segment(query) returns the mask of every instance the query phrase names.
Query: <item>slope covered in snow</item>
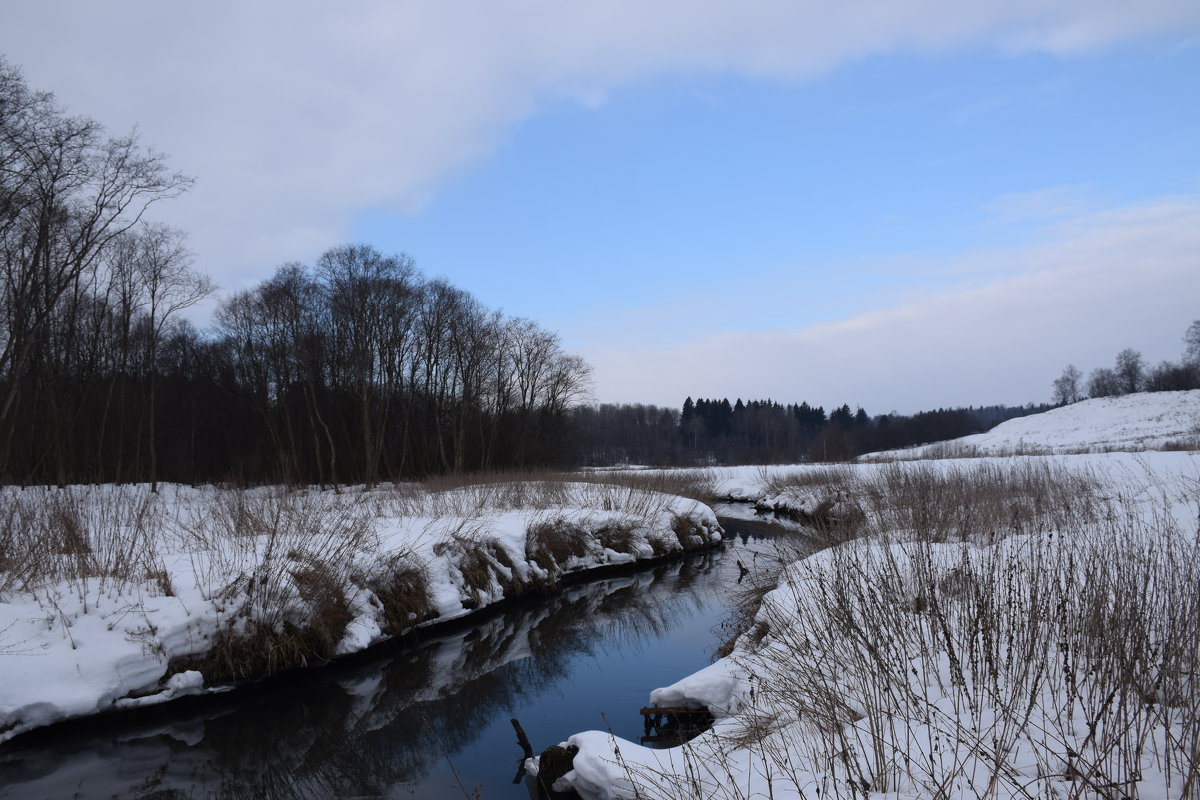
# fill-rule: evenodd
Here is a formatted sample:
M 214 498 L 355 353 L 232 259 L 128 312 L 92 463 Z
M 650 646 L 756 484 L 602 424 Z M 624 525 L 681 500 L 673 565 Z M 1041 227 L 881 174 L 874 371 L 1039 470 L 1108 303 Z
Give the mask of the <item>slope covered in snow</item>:
M 998 455 L 1153 450 L 1180 446 L 1200 450 L 1200 390 L 1186 391 L 1146 393 L 1091 399 L 1037 414 L 1006 421 L 987 432 L 949 441 L 862 456 L 863 460 L 899 458 L 927 458 Z
M 1146 452 L 934 460 L 854 465 L 820 477 L 842 481 L 863 510 L 856 529 L 843 529 L 845 541 L 798 560 L 781 549 L 784 565 L 749 629 L 726 658 L 650 695 L 652 705 L 709 709 L 715 726 L 682 747 L 658 750 L 596 730 L 577 733 L 563 743 L 578 750 L 554 788 L 574 788 L 586 800 L 710 798 L 716 800 L 829 798 L 897 800 L 928 798 L 1194 797 L 1200 782 L 1200 687 L 1192 682 L 1200 640 L 1196 515 L 1200 498 L 1200 453 Z M 792 479 L 803 486 L 805 468 L 794 469 Z

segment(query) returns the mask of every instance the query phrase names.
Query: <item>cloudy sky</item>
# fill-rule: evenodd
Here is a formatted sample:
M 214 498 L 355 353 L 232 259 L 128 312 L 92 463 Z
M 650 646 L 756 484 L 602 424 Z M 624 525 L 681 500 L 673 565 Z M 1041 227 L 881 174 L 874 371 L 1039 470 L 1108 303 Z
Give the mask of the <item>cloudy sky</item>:
M 429 276 L 444 276 L 488 304 L 556 329 L 595 369 L 595 400 L 678 405 L 686 395 L 861 405 L 872 413 L 957 405 L 1046 401 L 1054 378 L 1069 361 L 1087 372 L 1133 346 L 1151 363 L 1180 357 L 1183 330 L 1200 315 L 1200 6 L 1195 0 L 861 0 L 857 2 L 664 0 L 381 0 L 341 3 L 0 0 L 0 52 L 75 113 L 96 117 L 117 133 L 131 128 L 198 181 L 192 192 L 155 213 L 189 232 L 197 266 L 230 291 L 255 284 L 286 261 L 312 261 L 328 246 L 353 240 L 411 254 Z

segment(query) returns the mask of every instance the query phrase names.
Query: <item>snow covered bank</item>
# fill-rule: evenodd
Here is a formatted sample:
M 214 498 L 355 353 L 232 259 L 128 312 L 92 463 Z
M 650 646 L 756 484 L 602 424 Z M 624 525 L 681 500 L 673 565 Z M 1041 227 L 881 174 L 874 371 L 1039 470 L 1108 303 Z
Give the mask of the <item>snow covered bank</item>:
M 656 705 L 706 707 L 718 718 L 713 728 L 683 747 L 656 751 L 596 730 L 569 737 L 579 751 L 563 781 L 587 800 L 633 797 L 647 798 L 958 797 L 1193 797 L 1200 791 L 1200 689 L 1194 678 L 1200 659 L 1199 457 L 1193 453 L 1145 453 L 858 465 L 851 469 L 863 514 L 861 537 L 789 564 L 731 656 L 650 696 Z
M 602 484 L 539 482 L 480 485 L 433 493 L 414 487 L 345 492 L 193 489 L 171 485 L 155 496 L 144 487 L 3 490 L 0 546 L 0 741 L 59 720 L 220 689 L 220 684 L 354 652 L 412 628 L 452 619 L 509 597 L 554 588 L 564 576 L 607 565 L 624 564 L 718 543 L 722 533 L 711 510 L 694 500 Z
M 1166 448 L 1200 449 L 1200 390 L 1147 393 L 1090 399 L 1037 414 L 1005 421 L 988 432 L 918 447 L 865 455 L 860 460 L 963 457 L 972 456 L 1154 450 Z

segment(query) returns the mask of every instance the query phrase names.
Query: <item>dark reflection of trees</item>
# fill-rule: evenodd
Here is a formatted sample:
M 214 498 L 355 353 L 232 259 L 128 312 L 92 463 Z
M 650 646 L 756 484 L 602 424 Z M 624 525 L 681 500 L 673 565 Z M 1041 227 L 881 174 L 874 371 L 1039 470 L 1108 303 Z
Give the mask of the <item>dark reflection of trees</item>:
M 440 759 L 467 745 L 505 711 L 533 695 L 547 691 L 569 674 L 571 662 L 581 654 L 644 647 L 702 604 L 703 576 L 711 575 L 719 557 L 710 554 L 635 575 L 571 587 L 558 596 L 511 608 L 456 634 L 439 636 L 418 646 L 367 665 L 282 688 L 269 686 L 248 701 L 242 695 L 238 707 L 140 730 L 128 722 L 107 737 L 65 739 L 53 745 L 15 746 L 0 753 L 0 797 L 279 798 L 383 795 L 393 786 L 420 782 Z

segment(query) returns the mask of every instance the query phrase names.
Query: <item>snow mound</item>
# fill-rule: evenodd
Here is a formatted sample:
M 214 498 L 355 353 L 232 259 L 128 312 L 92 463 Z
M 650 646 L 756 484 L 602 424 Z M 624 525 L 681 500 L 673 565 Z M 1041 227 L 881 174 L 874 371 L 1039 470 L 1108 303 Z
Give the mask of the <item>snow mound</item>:
M 1200 450 L 1200 390 L 1169 392 L 1139 393 L 1115 397 L 1095 398 L 1041 413 L 1005 421 L 990 431 L 944 442 L 862 456 L 862 460 L 971 456 L 1060 454 L 1064 453 L 1153 450 L 1179 446 Z

